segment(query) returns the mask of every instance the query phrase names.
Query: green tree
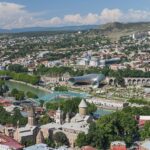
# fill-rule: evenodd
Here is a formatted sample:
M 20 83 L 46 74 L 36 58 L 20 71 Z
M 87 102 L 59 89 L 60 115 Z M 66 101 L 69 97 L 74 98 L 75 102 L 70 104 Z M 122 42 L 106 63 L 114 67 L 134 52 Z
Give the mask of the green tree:
M 40 100 L 39 103 L 40 101 L 40 107 L 43 107 L 44 103 L 45 103 L 44 100 Z
M 107 115 L 102 117 L 95 122 L 97 123 L 92 123 L 90 126 L 89 131 L 85 138 L 85 136 L 78 137 L 77 139 L 79 146 L 83 146 L 85 143 L 85 141 L 80 139 L 87 139 L 86 140 L 86 142 L 90 145 L 95 147 L 98 149 L 108 149 L 109 146 L 112 141 L 121 140 L 125 141 L 127 144 L 127 146 L 131 145 L 135 140 L 139 139 L 139 133 L 137 123 L 138 122 L 134 119 L 134 115 L 131 115 L 130 112 L 124 112 L 124 109 L 123 111 L 119 111 L 112 114 Z
M 9 91 L 9 88 L 8 87 L 3 80 L 0 80 L 0 95 L 3 96 L 3 94 Z
M 37 99 L 39 97 L 37 95 L 32 92 L 28 91 L 26 94 L 27 97 L 30 98 Z
M 72 113 L 78 113 L 79 108 L 78 107 L 81 101 L 81 98 L 75 97 L 77 98 L 67 99 L 68 100 L 63 99 L 60 101 L 58 101 L 46 103 L 46 108 L 48 109 L 57 110 L 59 106 L 60 108 L 61 106 L 61 108 L 64 112 L 65 113 L 69 112 Z M 86 103 L 88 104 L 87 112 L 90 113 L 92 113 L 96 111 L 97 110 L 97 106 L 96 108 L 95 104 Z
M 141 139 L 142 140 L 146 140 L 144 139 L 150 138 L 150 121 L 149 121 L 145 123 L 144 128 L 140 131 Z
M 57 86 L 53 89 L 56 91 L 68 91 L 68 90 L 67 86 Z
M 29 70 L 23 66 L 19 64 L 11 64 L 10 66 L 9 64 L 8 70 L 13 71 L 19 73 L 23 72 L 27 72 Z
M 117 84 L 123 87 L 125 86 L 125 82 L 124 78 L 120 75 L 117 75 L 116 80 Z
M 40 79 L 40 77 L 38 76 L 33 75 L 29 75 L 25 73 L 18 73 L 10 71 L 6 70 L 8 71 L 0 71 L 0 75 L 7 75 L 13 79 L 19 81 L 21 81 L 35 85 L 39 83 Z
M 1 106 L 0 107 L 0 117 L 1 115 L 0 120 L 0 124 L 4 125 L 9 124 L 17 125 L 17 121 L 19 121 L 20 125 L 25 125 L 27 122 L 27 118 L 23 117 L 21 114 L 19 109 L 15 109 L 13 115 L 12 115 L 8 112 Z
M 11 94 L 11 96 L 15 97 L 16 100 L 24 100 L 25 96 L 24 92 L 22 91 L 20 91 L 16 89 L 12 89 Z
M 21 114 L 20 110 L 16 108 L 15 110 L 14 108 L 13 116 L 12 117 L 12 121 L 14 125 L 17 125 L 17 121 L 19 121 L 19 125 L 25 125 L 27 122 L 27 118 L 23 117 Z
M 81 148 L 83 146 L 87 145 L 86 138 L 86 137 L 85 133 L 79 133 L 75 142 L 76 146 L 80 147 Z
M 47 138 L 45 141 L 46 144 L 50 147 L 55 148 L 56 145 L 53 139 L 51 138 Z
M 21 142 L 21 144 L 25 146 L 26 147 L 34 145 L 34 142 L 31 140 L 23 139 Z
M 69 142 L 67 137 L 66 136 L 63 132 L 56 132 L 54 135 L 54 141 L 56 142 L 57 146 L 61 146 L 64 145 L 69 146 Z
M 46 114 L 39 119 L 39 124 L 41 125 L 53 122 L 54 120 L 51 118 Z

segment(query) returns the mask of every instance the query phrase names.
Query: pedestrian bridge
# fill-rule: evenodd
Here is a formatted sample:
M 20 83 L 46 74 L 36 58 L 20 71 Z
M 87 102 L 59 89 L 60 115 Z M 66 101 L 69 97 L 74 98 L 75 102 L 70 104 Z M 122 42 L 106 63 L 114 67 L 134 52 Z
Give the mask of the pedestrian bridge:
M 81 93 L 77 92 L 68 91 L 64 92 L 66 91 L 62 92 L 58 91 L 60 92 L 54 92 L 52 93 L 39 98 L 38 100 L 44 100 L 45 102 L 50 101 L 56 99 L 62 98 L 66 97 L 64 98 L 68 97 L 66 98 L 72 98 L 76 97 L 85 98 L 89 97 L 90 95 L 86 93 L 83 93 L 79 92 Z
M 150 78 L 124 78 L 125 84 L 126 85 L 135 85 L 146 86 L 150 86 Z M 109 85 L 116 85 L 117 83 L 115 78 L 107 78 L 106 81 Z

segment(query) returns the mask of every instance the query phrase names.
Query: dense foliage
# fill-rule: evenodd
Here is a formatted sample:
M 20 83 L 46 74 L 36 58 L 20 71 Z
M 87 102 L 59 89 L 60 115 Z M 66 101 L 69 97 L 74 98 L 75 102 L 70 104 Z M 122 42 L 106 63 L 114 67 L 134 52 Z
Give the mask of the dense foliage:
M 53 89 L 56 91 L 68 91 L 68 90 L 67 86 L 57 86 Z
M 39 76 L 24 74 L 26 73 L 18 73 L 10 71 L 0 71 L 0 75 L 7 75 L 14 79 L 14 80 L 21 81 L 32 84 L 34 85 L 39 83 L 40 77 Z
M 42 125 L 50 123 L 54 121 L 54 120 L 50 118 L 47 114 L 44 114 L 39 120 L 39 124 Z
M 38 98 L 38 96 L 32 92 L 28 91 L 26 94 L 27 97 L 29 98 L 33 98 L 34 99 Z
M 4 125 L 9 124 L 17 125 L 17 122 L 18 120 L 20 125 L 25 125 L 27 123 L 27 119 L 23 117 L 18 109 L 15 109 L 13 115 L 12 115 L 8 112 L 1 106 L 0 107 L 0 117 L 1 115 L 0 120 L 0 124 Z
M 25 95 L 23 91 L 20 91 L 16 89 L 12 89 L 11 94 L 10 94 L 13 98 L 14 96 L 16 100 L 24 100 L 25 99 Z
M 149 121 L 145 123 L 144 128 L 140 131 L 141 139 L 144 140 L 150 138 L 150 121 Z
M 62 132 L 56 132 L 54 135 L 54 140 L 56 143 L 56 144 L 58 147 L 64 145 L 69 145 L 69 143 L 68 139 L 64 133 Z
M 134 104 L 145 105 L 150 105 L 150 102 L 146 100 L 142 99 L 138 99 L 132 98 L 127 101 Z
M 65 113 L 69 112 L 70 113 L 77 113 L 79 108 L 78 107 L 81 101 L 81 98 L 71 98 L 73 99 L 62 100 L 58 102 L 58 101 L 46 103 L 46 107 L 47 109 L 56 110 L 58 109 L 59 106 L 64 112 Z M 88 105 L 87 111 L 88 113 L 92 113 L 96 111 L 97 109 L 95 105 L 93 104 L 87 103 Z
M 138 123 L 135 118 L 135 115 L 150 115 L 150 111 L 149 107 L 136 108 L 136 107 L 130 108 L 132 107 L 128 107 L 126 108 L 125 108 L 121 111 L 116 112 L 102 117 L 96 122 L 92 123 L 90 126 L 89 132 L 86 136 L 84 133 L 78 135 L 78 137 L 76 141 L 76 145 L 80 147 L 86 145 L 90 145 L 95 147 L 98 149 L 108 149 L 112 141 L 121 140 L 125 141 L 127 144 L 127 146 L 131 145 L 133 142 L 142 139 L 144 139 L 150 135 L 150 131 L 149 133 L 146 133 L 148 128 L 149 130 L 150 128 L 149 123 L 145 124 L 144 130 L 141 131 L 138 127 Z
M 130 68 L 114 71 L 116 70 L 112 70 L 108 67 L 103 68 L 103 69 L 101 68 L 91 67 L 87 69 L 76 69 L 74 70 L 73 68 L 69 67 L 53 67 L 49 68 L 45 67 L 42 64 L 41 67 L 40 65 L 35 73 L 40 75 L 44 75 L 47 74 L 45 75 L 56 76 L 60 76 L 66 73 L 68 73 L 72 76 L 77 76 L 86 74 L 95 73 L 102 73 L 106 76 L 118 78 L 119 81 L 120 78 L 127 77 L 150 77 L 150 70 L 149 72 L 145 72 L 138 70 L 131 70 Z
M 10 90 L 9 89 L 7 85 L 4 84 L 6 83 L 2 80 L 0 80 L 0 96 L 4 96 L 2 95 Z
M 27 72 L 29 70 L 23 66 L 19 64 L 11 64 L 10 66 L 9 64 L 8 70 L 13 71 L 18 73 Z

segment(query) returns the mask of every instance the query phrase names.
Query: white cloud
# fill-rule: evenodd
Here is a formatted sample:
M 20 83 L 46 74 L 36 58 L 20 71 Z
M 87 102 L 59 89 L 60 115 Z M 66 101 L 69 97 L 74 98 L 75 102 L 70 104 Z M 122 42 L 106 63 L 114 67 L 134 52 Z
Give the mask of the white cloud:
M 129 12 L 125 15 L 124 14 L 124 18 L 125 20 L 134 22 L 135 21 L 150 21 L 150 11 L 139 10 L 135 10 L 131 9 L 127 11 Z
M 95 24 L 99 22 L 99 15 L 98 14 L 94 14 L 90 13 L 83 19 L 85 25 L 86 24 Z
M 80 23 L 78 24 L 82 23 L 82 18 L 80 14 L 70 14 L 72 15 L 68 15 L 64 16 L 64 23 L 78 23 L 76 24 Z
M 46 27 L 50 26 L 54 25 L 52 26 L 57 25 L 62 23 L 62 22 L 61 18 L 57 17 L 54 17 L 50 19 L 45 20 L 47 19 L 43 20 L 45 19 L 34 19 L 32 24 L 31 24 L 34 28 L 35 26 L 38 27 Z
M 99 19 L 99 16 L 96 14 L 90 13 L 85 16 L 81 16 L 80 14 L 68 15 L 64 16 L 64 20 L 63 18 L 64 22 L 64 23 L 68 23 L 79 24 L 94 24 L 98 23 Z
M 107 8 L 103 9 L 103 10 L 100 15 L 100 19 L 102 23 L 111 22 L 119 21 L 120 19 L 123 15 L 120 9 L 110 9 Z
M 146 21 L 150 21 L 150 11 L 137 10 L 129 9 L 128 11 L 124 12 L 117 8 L 113 9 L 109 9 L 107 8 L 103 9 L 100 13 L 87 13 L 89 14 L 83 16 L 79 13 L 73 14 L 68 14 L 66 15 L 62 18 L 56 16 L 56 17 L 45 19 L 42 18 L 41 13 L 35 13 L 28 11 L 26 7 L 23 5 L 18 4 L 14 3 L 0 2 L 0 28 L 10 29 L 13 28 L 32 27 L 47 27 L 59 25 L 69 25 L 98 24 L 117 21 L 125 22 Z
M 16 4 L 14 3 L 10 3 L 0 2 L 0 27 L 7 28 L 14 28 L 21 27 L 25 26 L 29 24 L 29 22 L 32 22 L 34 15 L 35 14 L 30 13 L 25 10 L 25 6 Z

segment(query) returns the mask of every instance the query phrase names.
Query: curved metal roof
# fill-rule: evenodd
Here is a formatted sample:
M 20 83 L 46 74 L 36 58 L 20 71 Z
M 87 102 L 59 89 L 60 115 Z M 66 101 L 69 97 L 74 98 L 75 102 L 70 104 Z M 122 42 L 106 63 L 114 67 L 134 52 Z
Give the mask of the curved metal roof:
M 105 76 L 102 74 L 87 74 L 87 75 L 75 77 L 70 78 L 68 81 L 74 83 L 82 82 L 81 83 L 83 82 L 88 83 L 100 82 L 105 79 Z

